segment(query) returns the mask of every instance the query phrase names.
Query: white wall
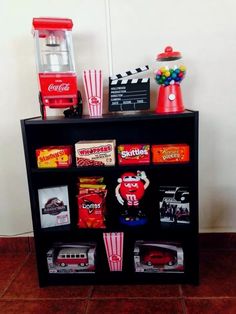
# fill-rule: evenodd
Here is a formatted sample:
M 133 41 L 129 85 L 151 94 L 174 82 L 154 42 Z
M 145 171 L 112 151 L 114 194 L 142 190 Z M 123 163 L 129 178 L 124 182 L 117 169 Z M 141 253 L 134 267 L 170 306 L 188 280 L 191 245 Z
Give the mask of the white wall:
M 235 178 L 236 158 L 236 125 L 235 121 L 236 115 L 235 93 L 236 79 L 236 21 L 235 17 L 236 5 L 235 0 L 202 0 L 194 1 L 182 0 L 178 1 L 134 0 L 46 0 L 37 1 L 33 0 L 1 0 L 0 26 L 1 30 L 0 89 L 0 235 L 18 234 L 32 230 L 31 217 L 20 125 L 20 119 L 31 117 L 40 114 L 37 99 L 38 91 L 33 40 L 31 33 L 32 17 L 44 16 L 67 17 L 72 19 L 74 23 L 73 35 L 77 70 L 79 77 L 79 85 L 82 86 L 81 79 L 82 70 L 90 68 L 102 68 L 105 78 L 104 83 L 107 91 L 107 78 L 111 69 L 115 74 L 147 63 L 155 68 L 155 56 L 169 43 L 182 52 L 188 72 L 182 84 L 182 90 L 186 108 L 200 110 L 200 154 L 199 158 L 200 172 L 200 231 L 236 231 L 236 182 Z M 152 81 L 152 101 L 154 106 L 157 85 Z

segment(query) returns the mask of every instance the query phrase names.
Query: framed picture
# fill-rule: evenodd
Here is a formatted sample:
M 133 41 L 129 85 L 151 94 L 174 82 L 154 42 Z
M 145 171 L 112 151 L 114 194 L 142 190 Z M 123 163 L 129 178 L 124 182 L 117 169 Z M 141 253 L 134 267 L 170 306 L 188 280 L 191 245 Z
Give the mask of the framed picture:
M 46 228 L 59 226 L 66 225 L 70 224 L 70 210 L 69 206 L 68 187 L 66 186 L 60 186 L 56 187 L 44 188 L 38 190 L 39 207 L 40 213 L 41 228 Z
M 163 186 L 159 188 L 159 205 L 160 221 L 166 223 L 177 223 L 190 224 L 190 209 L 189 194 L 189 190 L 187 187 L 171 186 Z

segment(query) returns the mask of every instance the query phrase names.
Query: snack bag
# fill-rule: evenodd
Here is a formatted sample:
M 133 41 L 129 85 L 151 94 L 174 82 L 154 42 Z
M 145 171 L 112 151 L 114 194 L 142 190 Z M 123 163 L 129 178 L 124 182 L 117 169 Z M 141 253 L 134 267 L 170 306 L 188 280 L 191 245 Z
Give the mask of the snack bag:
M 100 183 L 101 181 L 101 177 L 96 180 L 92 177 L 87 180 L 83 178 L 82 180 L 83 184 L 79 183 L 78 207 L 79 214 L 78 225 L 79 228 L 105 228 L 104 217 L 105 212 L 106 208 L 106 204 L 105 202 L 107 193 L 106 186 Z M 95 184 L 91 184 L 92 181 Z M 89 182 L 88 184 L 85 182 Z M 79 181 L 80 182 L 80 178 Z

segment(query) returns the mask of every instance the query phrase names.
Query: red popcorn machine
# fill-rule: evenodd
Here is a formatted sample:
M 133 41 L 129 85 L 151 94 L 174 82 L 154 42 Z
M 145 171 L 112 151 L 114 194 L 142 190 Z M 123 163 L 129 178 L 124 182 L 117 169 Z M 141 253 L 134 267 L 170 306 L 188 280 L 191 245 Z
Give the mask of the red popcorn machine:
M 186 70 L 185 66 L 177 61 L 182 58 L 181 53 L 177 51 L 173 51 L 173 47 L 167 46 L 164 52 L 158 54 L 156 59 L 160 64 L 160 65 L 155 73 L 156 82 L 160 85 L 159 92 L 157 99 L 156 108 L 156 113 L 176 113 L 183 112 L 184 108 L 181 91 L 180 84 L 185 76 Z
M 33 18 L 33 33 L 35 41 L 36 53 L 36 59 L 40 89 L 39 96 L 40 107 L 43 120 L 47 117 L 47 108 L 58 109 L 65 109 L 64 114 L 67 117 L 82 115 L 82 102 L 80 92 L 78 91 L 77 78 L 74 61 L 72 39 L 72 31 L 73 23 L 71 19 L 61 18 Z

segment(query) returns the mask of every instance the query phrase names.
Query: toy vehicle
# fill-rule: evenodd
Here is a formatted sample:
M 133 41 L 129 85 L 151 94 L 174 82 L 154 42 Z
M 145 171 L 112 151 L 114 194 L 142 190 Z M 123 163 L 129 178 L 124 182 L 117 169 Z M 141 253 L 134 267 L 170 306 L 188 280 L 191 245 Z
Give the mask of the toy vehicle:
M 175 252 L 169 250 L 153 249 L 151 250 L 146 252 L 143 257 L 142 259 L 142 263 L 147 265 L 150 266 L 162 266 L 166 265 L 171 266 L 175 265 L 177 260 L 175 253 Z
M 89 248 L 78 248 L 74 247 L 76 248 L 64 248 L 60 250 L 57 257 L 55 263 L 57 264 L 55 265 L 60 265 L 61 267 L 65 267 L 69 265 L 78 265 L 82 267 L 88 266 L 89 262 L 88 261 L 88 252 Z
M 162 242 L 152 241 L 148 242 L 146 241 L 140 240 L 135 242 L 134 251 L 134 262 L 135 272 L 145 272 L 149 273 L 164 272 L 184 272 L 184 258 L 183 249 L 180 243 Z

